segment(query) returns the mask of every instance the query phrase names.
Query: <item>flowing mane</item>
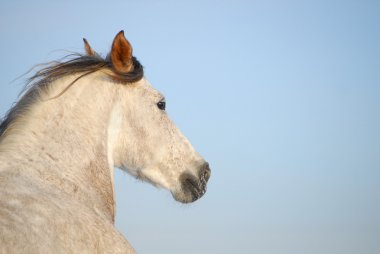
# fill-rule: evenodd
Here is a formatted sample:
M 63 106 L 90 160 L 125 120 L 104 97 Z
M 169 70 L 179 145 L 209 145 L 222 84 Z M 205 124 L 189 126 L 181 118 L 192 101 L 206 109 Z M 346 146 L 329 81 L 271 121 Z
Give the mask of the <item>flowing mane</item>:
M 68 60 L 60 62 L 54 61 L 47 64 L 48 66 L 39 70 L 31 77 L 27 81 L 24 94 L 17 104 L 10 109 L 6 115 L 0 122 L 0 139 L 6 132 L 8 128 L 17 117 L 23 114 L 28 108 L 32 104 L 40 97 L 40 93 L 44 91 L 56 80 L 68 75 L 81 74 L 80 76 L 73 81 L 59 94 L 55 97 L 59 96 L 72 86 L 78 80 L 88 75 L 97 71 L 107 69 L 109 77 L 121 83 L 131 83 L 136 82 L 142 79 L 144 75 L 143 67 L 137 59 L 136 57 L 132 57 L 132 62 L 133 66 L 129 72 L 124 73 L 116 71 L 113 67 L 110 55 L 105 58 L 94 52 L 92 55 L 85 55 L 78 53 L 72 54 L 65 57 L 63 59 L 71 58 Z

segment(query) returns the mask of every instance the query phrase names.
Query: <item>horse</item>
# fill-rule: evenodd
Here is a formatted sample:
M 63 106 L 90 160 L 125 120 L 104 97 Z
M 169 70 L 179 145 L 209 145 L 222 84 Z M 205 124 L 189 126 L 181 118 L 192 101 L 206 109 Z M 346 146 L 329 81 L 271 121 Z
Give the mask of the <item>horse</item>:
M 76 53 L 42 67 L 28 80 L 25 90 L 18 101 L 8 112 L 0 124 L 0 253 L 136 253 L 131 245 L 115 227 L 114 167 L 120 168 L 136 178 L 171 192 L 175 200 L 184 203 L 193 202 L 204 195 L 211 171 L 209 165 L 174 124 L 165 110 L 166 106 L 165 97 L 153 87 L 145 77 L 143 67 L 133 54 L 131 45 L 121 30 L 114 38 L 110 52 L 104 58 L 94 51 L 84 38 L 85 54 Z

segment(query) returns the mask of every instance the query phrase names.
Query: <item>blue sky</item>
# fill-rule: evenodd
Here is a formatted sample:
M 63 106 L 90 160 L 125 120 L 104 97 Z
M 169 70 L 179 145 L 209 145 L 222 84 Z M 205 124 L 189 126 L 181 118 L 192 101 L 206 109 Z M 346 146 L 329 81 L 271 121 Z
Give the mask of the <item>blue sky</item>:
M 380 5 L 380 1 L 271 1 L 167 1 L 67 1 L 61 2 L 36 0 L 32 1 L 1 1 L 0 6 L 0 50 L 1 60 L 0 91 L 0 114 L 3 115 L 16 99 L 23 86 L 23 78 L 10 83 L 36 64 L 59 58 L 63 54 L 54 50 L 82 51 L 82 38 L 86 37 L 95 50 L 105 55 L 108 51 L 115 34 L 122 29 L 134 47 L 134 52 L 145 67 L 146 76 L 154 86 L 166 95 L 169 114 L 200 153 L 210 162 L 212 173 L 207 194 L 200 200 L 190 205 L 177 204 L 168 192 L 140 182 L 121 172 L 116 172 L 117 218 L 116 224 L 139 253 L 259 253 L 263 254 L 328 253 L 380 253 L 380 243 Z

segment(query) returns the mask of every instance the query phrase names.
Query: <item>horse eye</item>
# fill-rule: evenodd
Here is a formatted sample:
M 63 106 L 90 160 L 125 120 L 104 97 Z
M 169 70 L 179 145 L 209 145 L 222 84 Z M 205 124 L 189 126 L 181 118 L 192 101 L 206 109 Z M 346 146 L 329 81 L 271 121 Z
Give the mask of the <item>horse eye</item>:
M 157 107 L 161 110 L 165 110 L 166 108 L 166 102 L 165 101 L 161 101 L 157 103 Z

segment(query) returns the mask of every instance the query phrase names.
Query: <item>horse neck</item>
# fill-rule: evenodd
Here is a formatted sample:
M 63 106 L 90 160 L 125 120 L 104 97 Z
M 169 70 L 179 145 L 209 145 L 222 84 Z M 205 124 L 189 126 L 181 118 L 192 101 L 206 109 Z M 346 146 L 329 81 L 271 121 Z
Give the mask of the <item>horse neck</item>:
M 114 94 L 108 84 L 100 84 L 96 80 L 96 75 L 94 74 L 81 79 L 60 96 L 51 100 L 46 99 L 60 93 L 70 82 L 71 77 L 55 81 L 48 92 L 42 95 L 42 100 L 33 104 L 22 119 L 17 120 L 0 144 L 0 160 L 6 161 L 7 168 L 17 169 L 20 174 L 26 174 L 30 177 L 37 177 L 43 183 L 73 196 L 80 202 L 94 209 L 99 214 L 114 222 L 114 198 L 113 175 L 113 164 L 107 141 L 107 128 L 112 109 L 112 101 Z

